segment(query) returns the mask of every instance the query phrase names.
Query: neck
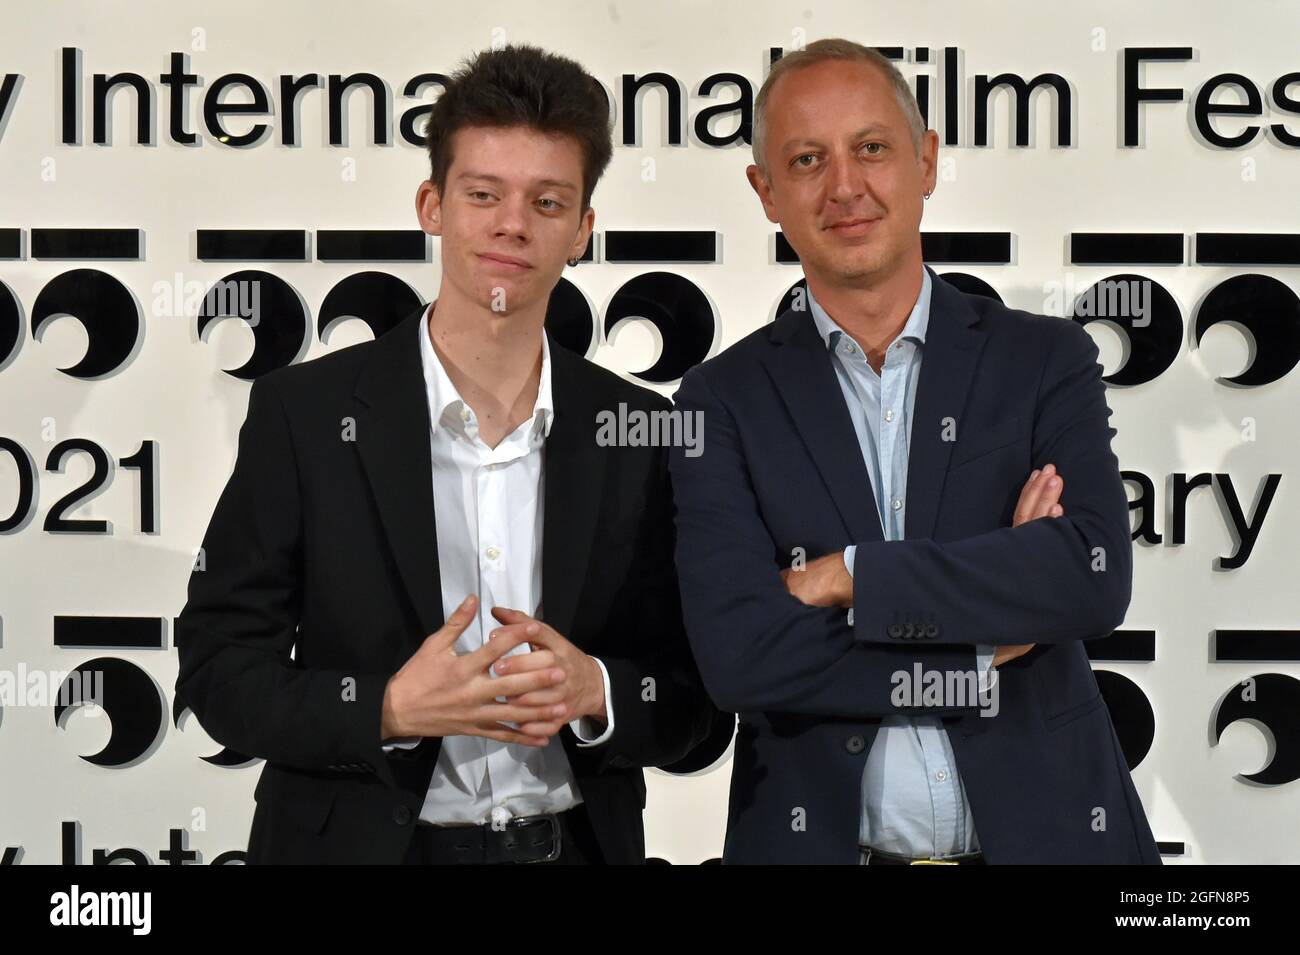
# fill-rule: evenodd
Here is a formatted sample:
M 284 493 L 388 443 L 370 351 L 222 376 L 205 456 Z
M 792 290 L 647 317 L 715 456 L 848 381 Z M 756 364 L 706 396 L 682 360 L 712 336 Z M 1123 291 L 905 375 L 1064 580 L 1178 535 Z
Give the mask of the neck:
M 537 398 L 540 379 L 546 302 L 529 311 L 497 312 L 466 300 L 444 281 L 426 324 L 434 349 L 458 392 L 475 412 L 483 441 L 493 447 L 531 414 Z
M 908 264 L 868 286 L 842 285 L 825 276 L 806 274 L 807 283 L 813 295 L 826 311 L 863 349 L 874 367 L 878 368 L 888 347 L 902 331 L 919 297 L 925 270 L 918 253 Z

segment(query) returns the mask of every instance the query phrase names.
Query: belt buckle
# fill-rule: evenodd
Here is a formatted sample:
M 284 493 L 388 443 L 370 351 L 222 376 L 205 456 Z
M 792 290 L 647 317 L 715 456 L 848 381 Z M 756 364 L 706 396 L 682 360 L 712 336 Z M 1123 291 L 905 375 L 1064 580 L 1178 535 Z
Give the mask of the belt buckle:
M 507 822 L 506 829 L 518 829 L 530 826 L 537 820 L 545 820 L 549 825 L 551 833 L 551 845 L 546 856 L 542 858 L 520 860 L 519 864 L 530 864 L 542 862 L 554 862 L 560 857 L 562 845 L 562 838 L 561 829 L 557 815 L 552 813 L 523 817 L 514 817 Z

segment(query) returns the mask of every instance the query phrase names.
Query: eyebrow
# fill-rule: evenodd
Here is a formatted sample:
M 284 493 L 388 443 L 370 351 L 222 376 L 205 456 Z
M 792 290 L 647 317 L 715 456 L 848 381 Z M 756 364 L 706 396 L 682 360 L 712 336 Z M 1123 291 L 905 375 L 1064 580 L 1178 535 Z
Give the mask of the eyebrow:
M 457 179 L 474 179 L 500 185 L 504 185 L 504 180 L 498 176 L 470 171 L 458 173 Z M 568 190 L 576 192 L 578 187 L 568 181 L 564 180 L 546 178 L 535 180 L 533 184 L 542 186 Z
M 855 140 L 868 135 L 892 132 L 887 126 L 879 123 L 872 123 L 855 132 L 850 138 Z M 823 144 L 818 140 L 806 138 L 787 141 L 780 150 L 786 152 L 793 148 L 804 146 L 819 146 Z

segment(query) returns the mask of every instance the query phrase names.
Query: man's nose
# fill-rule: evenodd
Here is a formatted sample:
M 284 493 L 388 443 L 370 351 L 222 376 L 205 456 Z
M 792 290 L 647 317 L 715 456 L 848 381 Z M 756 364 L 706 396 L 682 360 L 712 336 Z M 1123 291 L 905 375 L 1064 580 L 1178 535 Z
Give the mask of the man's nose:
M 829 158 L 828 199 L 845 205 L 861 197 L 867 192 L 867 177 L 865 171 L 849 157 L 836 155 Z
M 494 223 L 496 236 L 504 237 L 526 241 L 529 237 L 529 207 L 527 197 L 520 195 L 504 197 L 497 207 L 497 215 Z

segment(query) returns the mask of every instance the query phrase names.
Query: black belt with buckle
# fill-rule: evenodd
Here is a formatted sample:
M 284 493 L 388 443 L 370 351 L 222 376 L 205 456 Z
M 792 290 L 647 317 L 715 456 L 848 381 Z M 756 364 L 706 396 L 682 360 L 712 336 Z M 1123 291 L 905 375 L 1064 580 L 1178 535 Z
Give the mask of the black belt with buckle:
M 864 846 L 860 846 L 861 850 L 865 854 L 864 864 L 871 865 L 947 865 L 970 864 L 986 864 L 981 852 L 949 856 L 942 858 L 915 858 L 881 851 Z
M 420 841 L 425 858 L 432 863 L 459 864 L 490 864 L 552 862 L 559 858 L 562 846 L 562 825 L 557 813 L 511 818 L 503 825 L 495 828 L 493 824 L 436 826 L 422 821 L 416 824 L 413 838 Z

